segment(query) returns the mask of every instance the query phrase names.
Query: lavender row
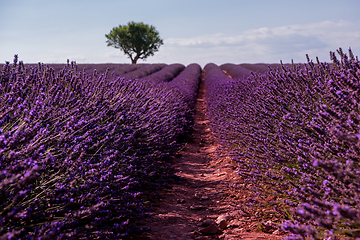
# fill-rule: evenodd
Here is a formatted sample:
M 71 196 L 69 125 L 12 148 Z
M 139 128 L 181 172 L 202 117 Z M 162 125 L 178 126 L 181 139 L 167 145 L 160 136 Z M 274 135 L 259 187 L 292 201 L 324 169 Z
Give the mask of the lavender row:
M 169 82 L 165 84 L 167 88 L 169 88 L 175 90 L 180 93 L 185 102 L 189 105 L 189 109 L 193 110 L 194 108 L 198 90 L 200 82 L 200 79 L 202 70 L 199 64 L 193 63 L 187 66 L 182 72 Z
M 356 59 L 349 48 L 349 57 L 339 48 L 338 52 L 342 61 L 337 60 L 334 52 L 329 53 L 333 64 L 321 63 L 315 64 L 310 61 L 305 67 L 305 71 L 298 71 L 306 74 L 303 78 L 308 79 L 309 87 L 302 92 L 302 97 L 309 93 L 314 96 L 314 100 L 313 108 L 308 110 L 303 108 L 306 112 L 302 113 L 311 121 L 303 127 L 307 134 L 307 138 L 302 138 L 294 148 L 297 152 L 298 161 L 300 166 L 299 172 L 302 177 L 297 181 L 292 181 L 296 191 L 292 196 L 302 202 L 295 211 L 295 215 L 299 220 L 306 221 L 310 225 L 304 225 L 289 223 L 285 223 L 284 227 L 301 236 L 320 237 L 325 236 L 335 240 L 335 234 L 339 234 L 353 238 L 359 238 L 360 204 L 359 138 L 357 136 L 360 130 L 359 119 L 359 104 L 360 62 Z M 288 113 L 285 120 L 293 121 L 294 115 Z M 314 226 L 327 230 L 319 232 Z M 298 174 L 295 170 L 289 174 Z M 299 80 L 303 76 L 298 74 Z
M 99 73 L 104 73 L 107 71 L 112 75 L 120 77 L 121 76 L 127 73 L 129 73 L 138 69 L 146 65 L 144 64 L 112 64 L 106 63 L 108 64 L 79 64 L 78 66 L 80 70 L 84 69 L 88 72 L 92 72 L 96 69 Z M 51 64 L 50 67 L 52 67 Z
M 263 183 L 271 184 L 273 192 L 262 192 L 260 188 L 253 188 L 257 195 L 275 194 L 285 201 L 272 204 L 281 212 L 285 204 L 291 206 L 293 210 L 290 220 L 282 224 L 282 228 L 295 234 L 288 239 L 321 239 L 327 237 L 334 240 L 336 234 L 354 238 L 359 237 L 360 203 L 359 139 L 359 97 L 360 63 L 349 50 L 349 57 L 339 49 L 338 52 L 342 61 L 337 60 L 335 53 L 331 53 L 332 64 L 308 61 L 308 64 L 279 68 L 264 74 L 253 74 L 247 78 L 231 80 L 212 65 L 204 68 L 208 76 L 208 69 L 217 74 L 217 81 L 205 78 L 205 84 L 208 80 L 207 98 L 213 130 L 232 151 L 239 164 L 239 173 L 258 186 Z M 288 212 L 283 213 L 290 217 Z
M 150 81 L 155 83 L 168 82 L 172 80 L 175 77 L 182 71 L 185 69 L 185 66 L 181 64 L 171 64 L 166 66 L 159 71 L 156 72 L 141 79 L 140 80 L 146 81 Z
M 183 134 L 179 137 L 183 140 L 186 140 L 188 135 L 191 130 L 192 132 L 194 110 L 195 104 L 196 99 L 201 77 L 202 70 L 199 64 L 194 63 L 189 65 L 184 69 L 174 78 L 169 82 L 162 80 L 165 78 L 159 78 L 165 75 L 160 73 L 163 70 L 159 71 L 160 74 L 154 73 L 159 76 L 158 80 L 154 78 L 147 82 L 149 84 L 152 86 L 156 86 L 165 89 L 170 92 L 177 96 L 177 101 L 187 106 L 187 113 L 184 120 L 188 123 L 188 127 L 184 129 Z M 182 68 L 181 65 L 175 64 L 172 66 L 173 73 L 170 75 L 174 75 L 174 70 L 177 69 L 178 70 Z M 145 80 L 146 78 L 142 79 Z
M 39 63 L 38 67 L 27 68 L 15 58 L 13 64 L 5 63 L 0 76 L 0 239 L 39 238 L 47 239 L 55 237 L 59 239 L 80 238 L 103 239 L 116 239 L 124 237 L 134 230 L 136 219 L 144 214 L 149 206 L 148 191 L 163 187 L 171 178 L 167 162 L 172 153 L 179 149 L 178 139 L 189 126 L 188 116 L 191 111 L 181 95 L 165 88 L 153 87 L 144 82 L 113 78 L 108 77 L 108 72 L 100 75 L 96 70 L 91 74 L 76 70 L 76 64 L 66 67 L 56 75 L 54 69 Z
M 129 80 L 130 79 L 140 79 L 144 77 L 152 74 L 158 71 L 159 71 L 167 65 L 165 64 L 146 64 L 141 67 L 136 69 L 136 70 L 129 72 L 119 77 Z M 138 64 L 134 64 L 132 65 L 136 65 Z
M 250 75 L 252 71 L 240 65 L 229 63 L 228 63 L 220 66 L 221 70 L 222 70 L 229 74 L 233 78 L 244 78 Z
M 205 75 L 204 82 L 206 90 L 206 101 L 208 114 L 213 132 L 218 138 L 226 141 L 226 142 L 231 140 L 231 133 L 236 131 L 236 126 L 238 125 L 233 122 L 237 119 L 237 113 L 233 111 L 229 113 L 229 110 L 233 110 L 231 105 L 236 104 L 233 100 L 232 87 L 234 83 L 234 80 L 224 73 L 220 67 L 213 63 L 209 63 L 204 67 Z

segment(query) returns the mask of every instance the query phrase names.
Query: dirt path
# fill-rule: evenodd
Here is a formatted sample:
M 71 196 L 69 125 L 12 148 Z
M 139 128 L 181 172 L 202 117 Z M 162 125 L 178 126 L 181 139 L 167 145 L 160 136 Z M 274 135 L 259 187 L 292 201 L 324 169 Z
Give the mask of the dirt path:
M 211 132 L 205 112 L 206 108 L 204 96 L 205 90 L 202 78 L 196 104 L 196 113 L 194 117 L 194 132 L 192 137 L 193 141 L 186 144 L 179 157 L 174 160 L 174 167 L 177 171 L 177 175 L 182 179 L 181 184 L 174 184 L 171 189 L 165 189 L 158 193 L 164 197 L 157 201 L 151 214 L 153 218 L 148 218 L 142 221 L 145 227 L 152 229 L 132 239 L 164 240 L 175 239 L 183 240 L 196 239 L 265 239 L 269 240 L 280 239 L 284 236 L 277 235 L 276 229 L 270 229 L 268 235 L 257 228 L 263 219 L 259 219 L 255 214 L 244 209 L 243 205 L 252 194 L 246 190 L 233 189 L 229 184 L 239 184 L 244 183 L 244 179 L 236 173 L 236 163 L 226 154 L 219 157 L 218 150 L 219 146 Z M 219 216 L 224 219 L 223 230 L 219 226 Z

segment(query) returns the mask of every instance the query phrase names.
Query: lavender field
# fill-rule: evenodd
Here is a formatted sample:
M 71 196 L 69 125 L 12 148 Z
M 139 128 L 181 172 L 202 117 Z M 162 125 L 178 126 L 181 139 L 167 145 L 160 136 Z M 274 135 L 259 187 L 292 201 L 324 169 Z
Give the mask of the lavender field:
M 340 60 L 331 52 L 332 63 L 312 62 L 308 57 L 308 63 L 273 69 L 266 73 L 251 73 L 242 65 L 226 64 L 219 66 L 210 63 L 205 66 L 208 112 L 213 132 L 229 150 L 239 166 L 239 174 L 245 177 L 247 181 L 253 183 L 251 188 L 257 196 L 265 196 L 271 194 L 278 196 L 283 200 L 268 203 L 289 219 L 281 223 L 281 227 L 293 234 L 286 239 L 336 239 L 335 235 L 341 235 L 353 239 L 360 239 L 360 197 L 359 144 L 360 140 L 359 129 L 359 97 L 360 63 L 350 50 L 348 55 L 339 50 Z M 263 185 L 271 186 L 270 190 L 264 191 Z M 223 70 L 236 78 L 231 79 Z M 250 203 L 256 205 L 256 201 Z
M 267 203 L 284 217 L 273 226 L 288 232 L 287 239 L 336 239 L 340 236 L 350 239 L 360 239 L 360 172 L 359 168 L 360 126 L 360 63 L 350 50 L 347 55 L 340 49 L 330 54 L 331 63 L 309 60 L 304 64 L 207 64 L 203 69 L 196 63 L 186 66 L 179 64 L 79 64 L 73 62 L 65 64 L 23 64 L 15 54 L 13 62 L 3 64 L 0 79 L 0 239 L 119 239 L 126 238 L 137 232 L 147 230 L 136 225 L 137 219 L 147 215 L 157 189 L 163 189 L 177 179 L 170 166 L 174 156 L 188 139 L 192 129 L 195 102 L 202 74 L 206 90 L 205 99 L 212 132 L 238 165 L 237 172 L 252 184 L 249 189 L 258 197 L 276 195 L 278 200 Z M 253 199 L 249 199 L 248 204 L 255 206 L 260 204 Z
M 55 237 L 62 239 L 76 238 L 111 239 L 124 237 L 134 230 L 132 226 L 136 218 L 143 215 L 149 205 L 149 189 L 154 190 L 165 187 L 172 177 L 167 166 L 170 156 L 179 149 L 181 140 L 190 129 L 192 112 L 191 103 L 196 94 L 201 68 L 196 63 L 188 66 L 159 64 L 141 66 L 144 71 L 137 71 L 133 65 L 124 66 L 124 74 L 127 78 L 111 77 L 108 71 L 100 74 L 95 70 L 87 74 L 72 63 L 55 73 L 54 69 L 42 64 L 27 67 L 15 57 L 12 64 L 6 63 L 1 71 L 0 164 L 1 171 L 0 196 L 0 229 L 1 239 L 35 238 L 47 239 Z M 153 72 L 157 75 L 153 80 L 131 79 L 130 72 L 137 76 L 151 77 Z

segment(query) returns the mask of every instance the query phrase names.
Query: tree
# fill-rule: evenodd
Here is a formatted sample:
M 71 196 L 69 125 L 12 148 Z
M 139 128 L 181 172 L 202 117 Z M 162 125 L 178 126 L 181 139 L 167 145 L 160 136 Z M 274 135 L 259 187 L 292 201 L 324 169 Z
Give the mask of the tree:
M 138 59 L 144 59 L 150 56 L 154 56 L 154 52 L 158 51 L 159 47 L 163 44 L 163 40 L 159 36 L 159 32 L 152 26 L 150 26 L 141 22 L 140 23 L 136 23 L 132 21 L 127 24 L 129 25 L 120 25 L 112 29 L 109 34 L 105 34 L 107 46 L 112 46 L 121 50 L 130 58 L 133 64 L 137 64 L 136 63 Z

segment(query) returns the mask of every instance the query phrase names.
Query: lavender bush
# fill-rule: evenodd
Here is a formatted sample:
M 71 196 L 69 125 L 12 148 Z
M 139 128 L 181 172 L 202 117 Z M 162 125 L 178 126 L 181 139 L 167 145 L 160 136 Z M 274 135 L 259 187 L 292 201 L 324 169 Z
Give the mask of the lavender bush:
M 172 80 L 175 77 L 182 71 L 185 69 L 185 66 L 181 64 L 171 64 L 166 66 L 159 71 L 156 72 L 141 79 L 139 80 L 150 81 L 151 81 L 155 83 L 168 82 Z
M 179 149 L 178 138 L 189 126 L 188 116 L 191 110 L 178 92 L 164 88 L 151 86 L 145 82 L 120 78 L 110 78 L 107 73 L 99 74 L 96 70 L 91 74 L 76 70 L 77 66 L 73 63 L 56 74 L 53 69 L 40 63 L 35 67 L 26 68 L 15 56 L 13 64 L 6 62 L 1 72 L 0 81 L 0 239 L 38 239 L 67 239 L 72 238 L 113 239 L 125 237 L 134 230 L 136 218 L 143 215 L 149 206 L 148 191 L 163 187 L 172 177 L 168 167 L 169 156 Z
M 283 223 L 282 228 L 295 234 L 288 239 L 324 239 L 336 239 L 336 235 L 342 235 L 354 239 L 360 237 L 359 160 L 359 90 L 360 64 L 349 49 L 349 57 L 339 49 L 340 61 L 336 58 L 335 53 L 331 53 L 332 63 L 313 63 L 309 58 L 307 64 L 288 67 L 283 66 L 264 74 L 253 74 L 247 78 L 230 79 L 214 64 L 205 65 L 208 109 L 214 131 L 231 150 L 239 164 L 239 174 L 255 184 L 251 187 L 258 196 L 272 194 L 279 196 L 284 201 L 276 203 L 275 208 L 286 215 L 290 220 Z M 266 192 L 255 187 L 265 183 L 272 187 Z M 288 213 L 286 205 L 291 206 L 294 212 Z

